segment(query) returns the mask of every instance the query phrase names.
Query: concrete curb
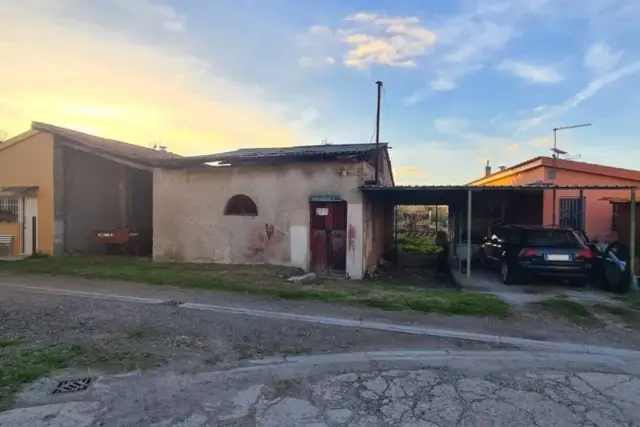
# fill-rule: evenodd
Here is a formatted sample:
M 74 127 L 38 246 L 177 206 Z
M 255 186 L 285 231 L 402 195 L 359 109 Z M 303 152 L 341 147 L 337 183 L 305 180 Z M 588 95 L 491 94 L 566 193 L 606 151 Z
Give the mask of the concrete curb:
M 177 308 L 216 312 L 265 318 L 296 321 L 335 326 L 365 329 L 414 335 L 429 336 L 448 339 L 455 339 L 494 344 L 501 344 L 512 345 L 517 347 L 551 352 L 596 354 L 635 358 L 640 358 L 640 351 L 629 349 L 560 342 L 552 342 L 505 336 L 492 335 L 445 329 L 406 325 L 382 322 L 359 320 L 345 318 L 309 315 L 217 305 L 193 303 L 177 304 Z M 77 297 L 157 305 L 165 302 L 159 299 L 127 296 L 122 295 L 36 287 L 13 284 L 0 283 L 0 287 L 7 287 L 23 291 Z

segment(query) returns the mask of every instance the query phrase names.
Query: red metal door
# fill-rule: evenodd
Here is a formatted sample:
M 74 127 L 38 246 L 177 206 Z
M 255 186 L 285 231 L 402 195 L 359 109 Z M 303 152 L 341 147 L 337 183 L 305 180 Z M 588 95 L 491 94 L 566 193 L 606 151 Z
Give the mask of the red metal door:
M 311 255 L 311 270 L 320 276 L 324 276 L 328 275 L 329 271 L 328 244 L 327 225 L 327 219 L 329 210 L 327 202 L 311 202 L 310 206 L 311 214 L 311 239 L 310 243 Z
M 344 272 L 346 269 L 346 240 L 347 206 L 346 202 L 337 202 L 331 204 L 331 221 L 332 221 L 330 233 L 330 271 Z
M 311 202 L 310 206 L 311 210 L 311 270 L 315 272 L 319 275 L 327 275 L 333 271 L 344 272 L 346 267 L 346 218 L 347 206 L 346 202 Z

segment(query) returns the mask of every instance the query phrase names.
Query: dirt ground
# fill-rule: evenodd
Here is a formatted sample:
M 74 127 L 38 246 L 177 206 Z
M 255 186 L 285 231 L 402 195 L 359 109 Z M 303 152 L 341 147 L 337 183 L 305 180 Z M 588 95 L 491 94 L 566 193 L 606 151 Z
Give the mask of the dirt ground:
M 28 303 L 22 297 L 0 287 L 0 315 L 5 319 L 0 327 L 0 335 L 9 333 L 15 327 L 18 333 L 28 325 L 28 331 L 49 337 L 49 329 L 64 331 L 82 332 L 88 325 L 98 331 L 92 339 L 113 334 L 120 335 L 131 329 L 141 328 L 156 332 L 150 336 L 168 335 L 159 341 L 169 343 L 167 349 L 179 352 L 183 344 L 173 345 L 170 337 L 205 337 L 208 343 L 220 342 L 219 331 L 195 324 L 199 323 L 223 326 L 225 345 L 215 352 L 231 359 L 233 354 L 247 353 L 242 348 L 246 341 L 255 348 L 254 354 L 275 354 L 281 351 L 300 352 L 340 351 L 341 347 L 358 348 L 374 348 L 382 342 L 388 347 L 412 346 L 412 339 L 399 334 L 390 334 L 387 341 L 378 341 L 379 335 L 371 332 L 354 334 L 351 330 L 328 329 L 324 334 L 322 328 L 305 325 L 294 325 L 290 322 L 265 330 L 268 325 L 255 324 L 263 322 L 238 316 L 219 319 L 220 315 L 209 313 L 187 315 L 170 307 L 152 307 L 132 308 L 125 304 L 115 305 L 111 312 L 108 307 L 98 310 L 101 306 L 95 301 L 60 298 L 61 307 L 69 305 L 66 310 L 56 309 L 56 299 L 30 296 Z M 586 318 L 567 316 L 565 312 L 545 309 L 536 304 L 511 306 L 508 318 L 469 316 L 451 316 L 413 311 L 393 311 L 317 301 L 302 301 L 215 291 L 210 291 L 87 279 L 52 278 L 41 276 L 0 276 L 0 284 L 8 282 L 37 287 L 59 287 L 81 291 L 100 292 L 182 301 L 311 315 L 332 316 L 354 319 L 389 322 L 533 339 L 640 349 L 640 323 L 624 315 L 617 314 L 598 305 L 585 305 L 593 315 Z M 301 338 L 293 339 L 292 330 L 301 331 Z M 370 335 L 371 341 L 354 339 Z

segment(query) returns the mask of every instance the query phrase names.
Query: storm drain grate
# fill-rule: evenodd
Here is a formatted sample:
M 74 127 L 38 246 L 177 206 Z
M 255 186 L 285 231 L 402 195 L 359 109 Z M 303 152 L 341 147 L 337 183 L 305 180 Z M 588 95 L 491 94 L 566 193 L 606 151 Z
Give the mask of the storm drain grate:
M 87 389 L 92 381 L 92 377 L 86 377 L 82 378 L 69 380 L 64 380 L 59 382 L 51 394 L 58 394 L 71 393 L 83 391 Z
M 167 301 L 162 301 L 161 304 L 173 307 L 177 307 L 183 304 L 184 302 L 173 300 L 165 300 Z

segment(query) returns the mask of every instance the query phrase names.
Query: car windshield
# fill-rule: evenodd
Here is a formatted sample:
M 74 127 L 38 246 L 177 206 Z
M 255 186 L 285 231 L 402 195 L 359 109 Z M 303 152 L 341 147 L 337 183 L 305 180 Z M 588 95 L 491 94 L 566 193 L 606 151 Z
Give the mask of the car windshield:
M 567 230 L 527 230 L 524 237 L 524 242 L 526 245 L 537 246 L 574 246 L 579 243 L 575 235 L 575 234 Z

